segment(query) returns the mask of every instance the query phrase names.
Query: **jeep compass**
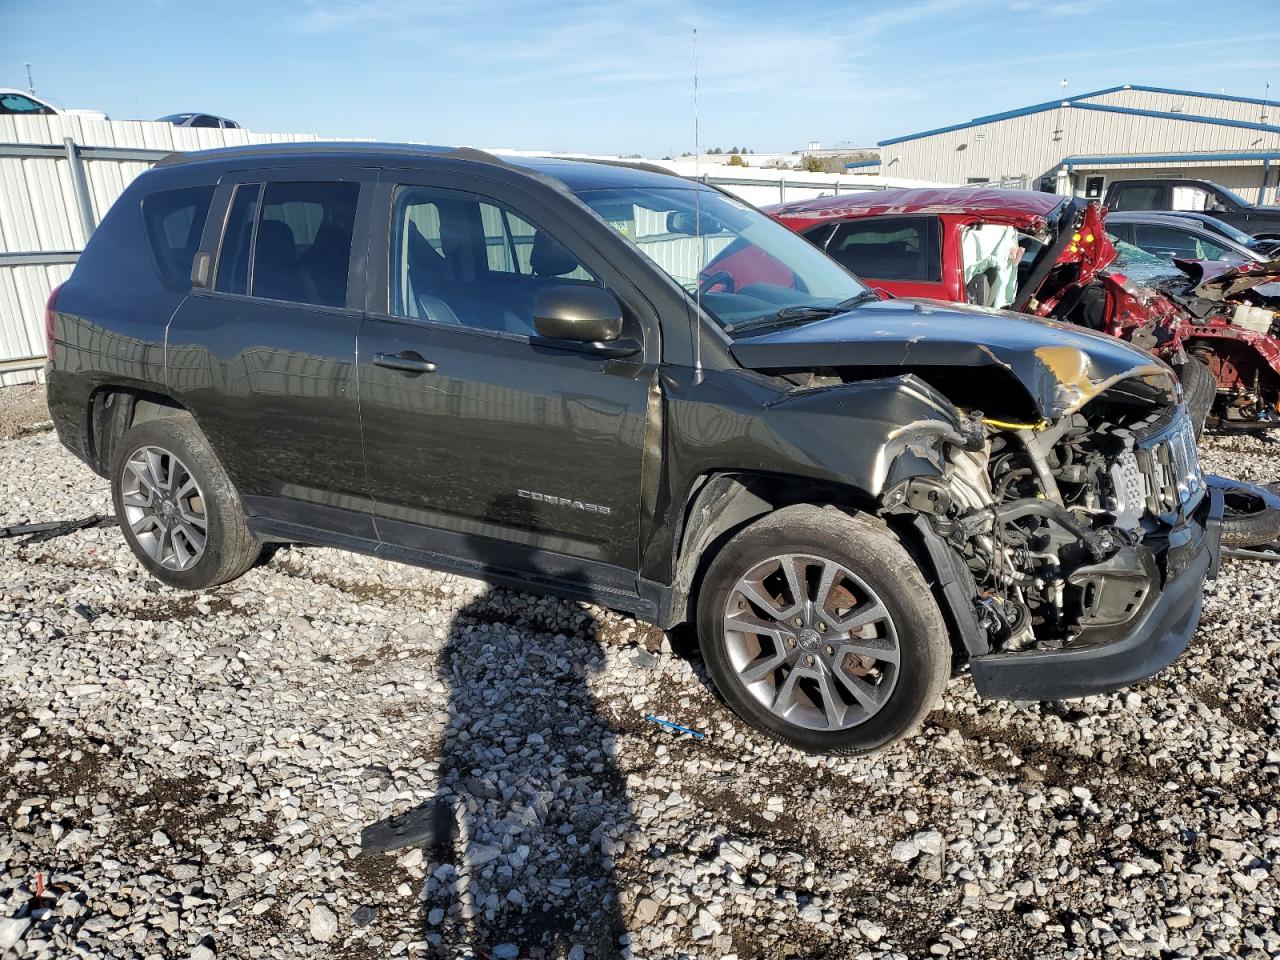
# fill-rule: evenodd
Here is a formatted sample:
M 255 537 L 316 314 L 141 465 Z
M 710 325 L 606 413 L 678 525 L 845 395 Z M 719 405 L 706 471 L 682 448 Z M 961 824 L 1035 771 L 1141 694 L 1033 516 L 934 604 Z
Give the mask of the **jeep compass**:
M 1178 383 L 1168 367 L 1118 340 L 1035 318 L 958 305 L 883 299 L 812 244 L 732 196 L 655 169 L 611 163 L 497 158 L 470 149 L 307 143 L 174 155 L 136 179 L 112 208 L 48 309 L 48 395 L 61 441 L 109 481 L 123 534 L 145 570 L 175 588 L 204 589 L 244 574 L 270 541 L 328 545 L 603 604 L 666 628 L 693 623 L 713 682 L 742 718 L 801 750 L 859 754 L 908 735 L 937 702 L 954 665 L 967 664 L 979 692 L 988 697 L 1055 699 L 1109 691 L 1157 673 L 1184 649 L 1198 621 L 1222 499 L 1203 479 Z

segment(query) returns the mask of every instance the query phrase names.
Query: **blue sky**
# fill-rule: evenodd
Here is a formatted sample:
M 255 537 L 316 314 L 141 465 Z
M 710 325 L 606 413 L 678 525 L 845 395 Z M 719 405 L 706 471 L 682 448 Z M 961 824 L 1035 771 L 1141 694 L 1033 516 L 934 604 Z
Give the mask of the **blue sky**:
M 23 61 L 32 61 L 37 89 L 69 106 L 102 108 L 114 118 L 149 118 L 190 109 L 219 113 L 254 129 L 493 147 L 665 155 L 693 149 L 692 30 L 698 31 L 702 145 L 747 145 L 759 152 L 795 150 L 809 142 L 862 144 L 1056 97 L 1064 77 L 1074 93 L 1129 82 L 1261 97 L 1268 79 L 1280 97 L 1280 11 L 1274 0 L 1235 0 L 1219 25 L 1202 0 L 867 0 L 843 3 L 744 0 L 684 3 L 672 0 L 525 2 L 518 0 L 138 0 L 1 0 L 0 85 L 26 86 Z

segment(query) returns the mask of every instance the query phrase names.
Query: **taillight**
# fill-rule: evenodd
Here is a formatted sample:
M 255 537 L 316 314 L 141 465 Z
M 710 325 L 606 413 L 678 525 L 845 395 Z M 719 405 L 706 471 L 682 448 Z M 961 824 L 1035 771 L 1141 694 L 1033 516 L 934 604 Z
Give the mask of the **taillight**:
M 56 299 L 62 285 L 57 285 L 51 292 L 46 303 L 45 320 L 45 330 L 47 359 L 51 362 L 55 361 L 56 352 L 55 329 Z

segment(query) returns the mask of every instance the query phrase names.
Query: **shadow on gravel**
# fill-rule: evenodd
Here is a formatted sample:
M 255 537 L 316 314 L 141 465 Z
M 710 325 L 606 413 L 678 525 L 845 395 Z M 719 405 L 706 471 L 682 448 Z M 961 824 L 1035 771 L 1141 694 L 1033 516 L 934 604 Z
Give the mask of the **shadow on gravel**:
M 425 888 L 422 892 L 423 937 L 437 956 L 617 958 L 619 937 L 625 932 L 611 852 L 633 823 L 624 780 L 612 757 L 613 736 L 588 685 L 587 676 L 603 662 L 599 622 L 580 605 L 492 586 L 454 616 L 441 663 L 449 678 L 449 721 L 441 747 L 437 794 L 417 808 L 365 829 L 361 843 L 366 854 L 417 846 L 427 849 Z M 475 538 L 470 548 L 494 580 L 502 566 L 490 542 Z M 509 525 L 524 501 L 497 503 L 490 513 Z M 585 585 L 582 571 L 540 570 L 543 574 Z M 526 513 L 525 528 L 537 529 Z

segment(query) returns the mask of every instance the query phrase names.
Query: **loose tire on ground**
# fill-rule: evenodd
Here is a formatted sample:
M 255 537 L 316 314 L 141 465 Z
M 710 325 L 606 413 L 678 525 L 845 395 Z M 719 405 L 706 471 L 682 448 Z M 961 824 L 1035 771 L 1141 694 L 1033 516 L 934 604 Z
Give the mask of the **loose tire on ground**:
M 699 641 L 708 670 L 725 701 L 747 722 L 804 752 L 854 755 L 878 750 L 912 733 L 939 701 L 950 670 L 950 645 L 941 613 L 918 567 L 892 532 L 874 519 L 807 504 L 779 509 L 736 534 L 712 561 L 698 594 Z M 804 576 L 804 602 L 798 606 L 790 585 Z M 784 558 L 796 572 L 794 582 L 785 576 Z M 867 621 L 852 632 L 841 628 Z
M 1220 541 L 1224 547 L 1254 547 L 1267 545 L 1280 540 L 1280 509 L 1269 505 L 1259 491 L 1271 493 L 1273 501 L 1280 498 L 1280 485 L 1272 484 L 1261 487 L 1243 483 L 1224 492 L 1224 509 Z
M 1216 399 L 1217 393 L 1217 384 L 1212 373 L 1204 362 L 1195 357 L 1188 357 L 1187 361 L 1177 370 L 1183 387 L 1185 405 L 1192 421 L 1195 437 L 1199 438 Z
M 262 547 L 249 530 L 237 491 L 193 420 L 188 414 L 148 421 L 130 428 L 115 446 L 109 475 L 115 512 L 126 540 L 146 571 L 169 586 L 191 590 L 203 589 L 232 580 L 246 572 L 256 562 Z M 139 477 L 138 460 L 160 462 L 166 452 L 182 471 L 179 482 L 195 481 L 183 506 L 177 511 L 180 517 L 190 511 L 203 521 L 203 544 L 197 552 L 186 535 L 181 538 L 189 565 L 179 569 L 154 557 L 160 527 L 141 516 L 159 509 L 146 508 L 148 481 Z M 168 514 L 172 519 L 174 491 L 165 491 L 155 502 L 169 501 Z M 161 556 L 168 556 L 173 565 L 184 561 L 174 558 L 175 549 L 161 550 Z M 199 533 L 199 522 L 187 527 Z

